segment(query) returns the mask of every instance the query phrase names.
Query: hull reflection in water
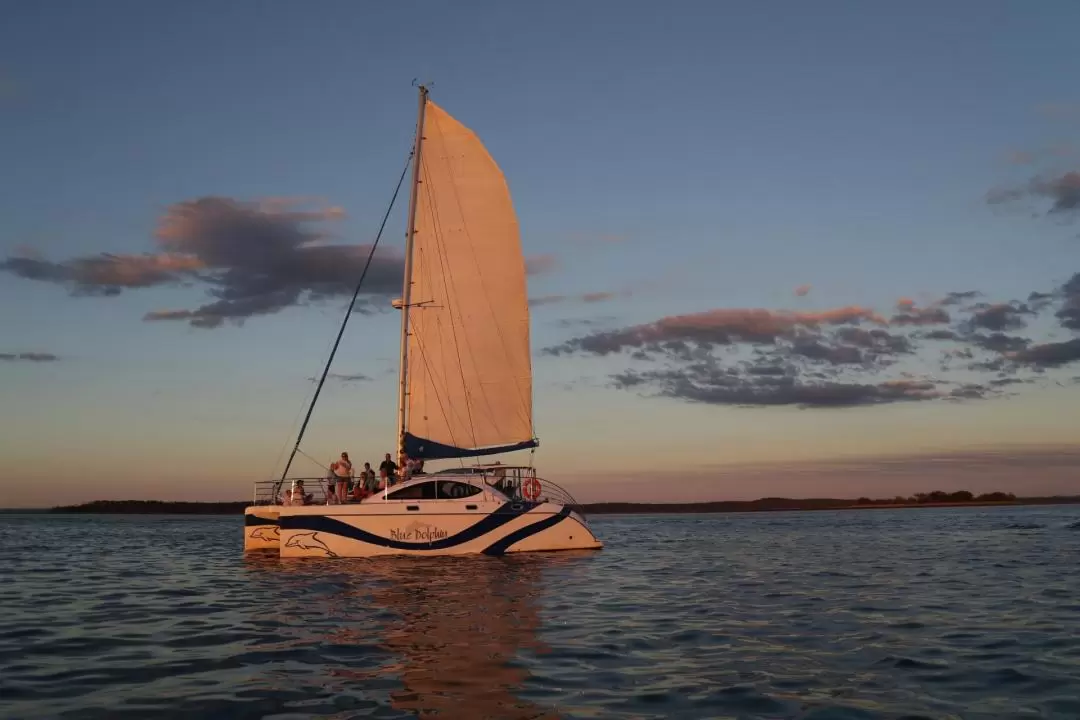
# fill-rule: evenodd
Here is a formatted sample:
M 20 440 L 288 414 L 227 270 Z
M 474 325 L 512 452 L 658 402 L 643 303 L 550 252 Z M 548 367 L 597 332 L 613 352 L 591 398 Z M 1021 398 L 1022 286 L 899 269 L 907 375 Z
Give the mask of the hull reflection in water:
M 461 718 L 560 718 L 558 711 L 519 697 L 531 677 L 521 656 L 547 650 L 537 637 L 541 626 L 540 602 L 545 589 L 545 574 L 590 563 L 591 551 L 568 551 L 563 553 L 472 558 L 455 557 L 347 559 L 329 566 L 301 561 L 249 556 L 249 568 L 283 572 L 294 587 L 295 608 L 281 608 L 299 645 L 325 649 L 322 685 L 332 692 L 366 697 L 420 717 Z M 303 674 L 290 673 L 296 681 Z

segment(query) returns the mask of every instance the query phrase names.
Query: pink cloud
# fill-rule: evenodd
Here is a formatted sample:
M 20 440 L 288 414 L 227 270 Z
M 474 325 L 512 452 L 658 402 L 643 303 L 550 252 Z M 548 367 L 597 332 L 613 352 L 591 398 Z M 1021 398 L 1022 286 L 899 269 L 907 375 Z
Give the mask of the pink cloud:
M 526 269 L 529 274 L 538 274 L 551 271 L 557 266 L 557 260 L 554 254 L 543 254 L 529 257 L 526 258 Z

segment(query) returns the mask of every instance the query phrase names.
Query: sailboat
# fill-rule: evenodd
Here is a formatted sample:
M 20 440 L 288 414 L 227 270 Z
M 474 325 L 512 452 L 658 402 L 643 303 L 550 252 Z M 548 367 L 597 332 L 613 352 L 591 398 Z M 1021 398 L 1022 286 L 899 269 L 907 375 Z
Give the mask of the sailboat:
M 418 473 L 354 503 L 315 504 L 304 495 L 325 493 L 324 481 L 315 478 L 305 491 L 292 480 L 287 496 L 301 499 L 281 504 L 282 481 L 274 482 L 271 498 L 257 488 L 255 503 L 245 511 L 245 550 L 276 547 L 282 557 L 366 557 L 391 554 L 424 555 L 502 554 L 515 552 L 598 549 L 602 547 L 570 492 L 538 476 L 534 467 L 493 462 L 466 465 L 464 461 L 535 448 L 529 316 L 525 268 L 516 216 L 504 175 L 475 134 L 430 99 L 428 88 L 420 85 L 406 240 L 402 297 L 392 302 L 401 312 L 399 385 L 397 421 L 398 460 L 457 461 L 458 467 Z

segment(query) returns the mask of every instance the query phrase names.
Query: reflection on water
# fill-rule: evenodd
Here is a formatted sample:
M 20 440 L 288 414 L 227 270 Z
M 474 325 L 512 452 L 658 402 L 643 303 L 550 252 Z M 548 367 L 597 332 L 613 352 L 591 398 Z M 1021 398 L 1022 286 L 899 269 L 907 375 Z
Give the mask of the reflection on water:
M 1080 506 L 1057 507 L 597 518 L 594 525 L 607 546 L 598 553 L 456 558 L 294 559 L 242 554 L 241 518 L 0 516 L 0 718 L 198 718 L 634 718 L 781 718 L 790 720 L 936 718 L 1080 718 Z
M 385 558 L 337 561 L 330 574 L 324 561 L 280 559 L 268 554 L 249 556 L 245 562 L 248 572 L 266 574 L 268 582 L 290 583 L 289 600 L 278 607 L 293 642 L 302 647 L 317 639 L 325 652 L 340 652 L 338 663 L 327 663 L 327 681 L 336 688 L 362 687 L 396 678 L 399 686 L 387 692 L 392 708 L 425 717 L 432 713 L 442 717 L 464 716 L 478 718 L 554 718 L 560 716 L 517 696 L 529 674 L 517 657 L 524 651 L 545 652 L 537 634 L 541 623 L 539 605 L 545 571 L 587 562 L 588 552 L 469 558 Z

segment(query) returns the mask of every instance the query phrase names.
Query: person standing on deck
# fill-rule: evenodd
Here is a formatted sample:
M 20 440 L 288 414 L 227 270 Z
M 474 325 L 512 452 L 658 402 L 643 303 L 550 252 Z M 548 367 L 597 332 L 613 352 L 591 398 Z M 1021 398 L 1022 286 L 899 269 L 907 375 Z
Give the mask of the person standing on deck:
M 391 454 L 386 452 L 384 461 L 379 465 L 380 475 L 386 488 L 393 484 L 398 466 L 391 458 Z
M 334 475 L 336 480 L 336 489 L 335 496 L 338 502 L 343 504 L 347 501 L 349 486 L 353 478 L 353 468 L 347 452 L 342 452 L 339 460 L 332 464 L 330 468 Z

